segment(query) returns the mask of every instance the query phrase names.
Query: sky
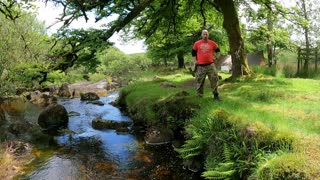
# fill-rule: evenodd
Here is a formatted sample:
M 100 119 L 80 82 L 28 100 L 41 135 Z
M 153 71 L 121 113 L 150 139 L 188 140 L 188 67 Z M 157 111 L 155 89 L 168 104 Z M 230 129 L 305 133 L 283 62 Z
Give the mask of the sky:
M 34 3 L 39 7 L 38 12 L 38 18 L 40 21 L 44 21 L 46 26 L 47 27 L 52 26 L 47 30 L 49 34 L 55 33 L 58 28 L 61 27 L 62 23 L 60 23 L 55 24 L 55 22 L 57 22 L 57 18 L 61 14 L 63 10 L 62 7 L 57 7 L 52 4 L 48 2 L 47 6 L 45 6 L 45 3 L 41 2 Z M 122 51 L 127 54 L 146 52 L 146 48 L 144 45 L 143 41 L 134 41 L 126 43 L 121 39 L 120 34 L 116 33 L 108 40 L 115 43 L 115 47 L 116 47 Z M 70 27 L 73 28 L 98 28 L 100 27 L 102 23 L 106 22 L 108 21 L 102 21 L 102 19 L 100 23 L 94 23 L 94 18 L 93 16 L 89 16 L 89 21 L 85 22 L 84 18 L 82 18 L 76 21 L 73 21 Z M 50 26 L 53 24 L 54 24 L 56 25 Z

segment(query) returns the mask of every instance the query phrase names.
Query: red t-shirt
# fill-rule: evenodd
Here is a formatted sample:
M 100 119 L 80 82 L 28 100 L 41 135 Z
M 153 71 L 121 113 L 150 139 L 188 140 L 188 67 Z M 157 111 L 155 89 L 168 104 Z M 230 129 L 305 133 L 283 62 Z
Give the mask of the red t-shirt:
M 193 46 L 193 50 L 196 50 L 197 52 L 197 63 L 200 64 L 210 64 L 214 62 L 214 58 L 213 54 L 214 52 L 218 47 L 218 46 L 214 41 L 210 40 L 205 41 L 203 40 L 197 40 Z

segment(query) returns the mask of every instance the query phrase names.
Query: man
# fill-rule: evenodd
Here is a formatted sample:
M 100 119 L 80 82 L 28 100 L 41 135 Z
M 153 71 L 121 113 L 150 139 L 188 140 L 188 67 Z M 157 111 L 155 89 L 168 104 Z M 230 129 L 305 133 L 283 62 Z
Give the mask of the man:
M 218 46 L 214 41 L 207 39 L 209 38 L 209 34 L 207 30 L 203 30 L 201 35 L 202 39 L 195 42 L 192 49 L 192 55 L 194 60 L 195 66 L 196 91 L 198 97 L 202 97 L 204 92 L 204 85 L 206 76 L 208 76 L 208 78 L 210 82 L 212 92 L 214 96 L 214 100 L 222 101 L 221 100 L 218 91 L 218 75 L 217 70 L 215 66 L 214 52 L 216 53 L 216 57 L 219 58 L 220 56 L 220 51 Z

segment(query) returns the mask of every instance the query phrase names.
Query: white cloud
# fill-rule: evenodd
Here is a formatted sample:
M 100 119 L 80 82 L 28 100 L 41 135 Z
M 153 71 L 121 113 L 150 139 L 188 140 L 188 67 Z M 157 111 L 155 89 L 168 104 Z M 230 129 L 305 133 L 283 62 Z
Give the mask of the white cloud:
M 62 26 L 61 22 L 57 23 L 58 19 L 57 18 L 61 15 L 63 11 L 62 7 L 55 6 L 55 5 L 49 2 L 48 2 L 47 6 L 42 2 L 36 2 L 35 4 L 39 7 L 38 12 L 38 19 L 45 22 L 46 27 L 49 27 L 47 31 L 51 34 L 56 32 L 58 28 Z M 144 44 L 142 40 L 136 41 L 124 42 L 121 38 L 119 34 L 120 33 L 115 33 L 109 40 L 114 43 L 115 43 L 115 47 L 119 48 L 122 51 L 127 54 L 146 52 L 146 47 L 145 49 Z M 104 24 L 108 21 L 102 21 L 102 20 L 97 23 L 94 22 L 94 18 L 92 14 L 88 14 L 89 18 L 88 22 L 85 22 L 85 19 L 83 18 L 73 22 L 72 23 L 70 27 L 75 28 L 100 28 L 102 24 Z

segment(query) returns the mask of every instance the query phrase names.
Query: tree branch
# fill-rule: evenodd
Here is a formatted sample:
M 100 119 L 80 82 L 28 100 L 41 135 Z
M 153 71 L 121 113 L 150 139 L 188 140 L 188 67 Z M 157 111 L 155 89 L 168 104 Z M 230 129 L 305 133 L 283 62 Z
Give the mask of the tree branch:
M 107 30 L 105 38 L 108 39 L 116 32 L 119 32 L 122 28 L 128 24 L 144 10 L 147 6 L 151 4 L 154 0 L 144 0 L 130 12 L 124 18 L 120 17 L 115 21 L 114 25 L 113 25 Z
M 203 6 L 204 4 L 204 0 L 201 0 L 200 5 L 200 10 L 203 20 L 203 27 L 207 26 L 206 25 L 206 18 L 204 12 Z

